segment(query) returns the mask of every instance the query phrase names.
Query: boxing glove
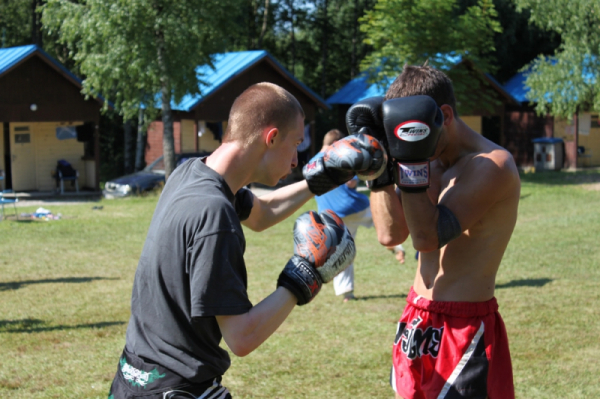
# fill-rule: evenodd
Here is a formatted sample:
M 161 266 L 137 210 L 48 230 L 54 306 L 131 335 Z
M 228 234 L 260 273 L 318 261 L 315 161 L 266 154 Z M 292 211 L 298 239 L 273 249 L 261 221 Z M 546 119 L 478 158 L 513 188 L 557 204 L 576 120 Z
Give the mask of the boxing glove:
M 385 131 L 383 126 L 381 105 L 384 101 L 384 97 L 379 96 L 377 97 L 372 97 L 359 101 L 351 106 L 346 113 L 346 122 L 347 128 L 350 134 L 357 134 L 359 133 L 371 135 L 381 142 L 386 152 L 387 144 Z M 366 181 L 367 187 L 373 191 L 376 191 L 394 183 L 394 179 L 393 175 L 394 165 L 388 155 L 388 160 L 385 168 L 379 177 Z
M 328 283 L 339 273 L 347 268 L 355 257 L 356 251 L 354 241 L 343 221 L 330 209 L 320 214 L 313 211 L 309 211 L 299 216 L 294 225 L 294 254 L 285 266 L 278 279 L 277 286 L 282 286 L 291 291 L 298 300 L 298 305 L 303 305 L 310 302 L 319 292 L 323 283 Z
M 316 195 L 321 195 L 347 182 L 356 175 L 363 180 L 377 178 L 384 170 L 387 160 L 387 155 L 378 140 L 371 136 L 363 134 L 356 134 L 344 138 L 335 142 L 324 151 L 311 159 L 303 168 L 303 174 L 308 184 L 309 190 Z
M 396 177 L 396 183 L 401 190 L 413 192 L 425 191 L 429 186 L 430 179 L 429 160 L 434 154 L 444 122 L 443 113 L 432 97 L 421 95 L 393 99 L 385 101 L 382 105 L 382 112 L 384 128 L 386 133 L 389 155 L 399 163 L 395 171 Z

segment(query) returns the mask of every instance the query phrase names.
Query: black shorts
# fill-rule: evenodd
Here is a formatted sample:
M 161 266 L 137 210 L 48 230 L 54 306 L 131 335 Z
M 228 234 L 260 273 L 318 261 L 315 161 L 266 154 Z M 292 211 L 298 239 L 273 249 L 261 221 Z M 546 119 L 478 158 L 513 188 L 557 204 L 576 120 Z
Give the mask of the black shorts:
M 221 380 L 220 376 L 199 384 L 193 383 L 159 365 L 147 362 L 128 352 L 124 351 L 119 361 L 119 365 L 107 399 L 197 399 L 201 398 L 222 399 L 231 399 L 232 397 L 227 388 L 221 385 Z

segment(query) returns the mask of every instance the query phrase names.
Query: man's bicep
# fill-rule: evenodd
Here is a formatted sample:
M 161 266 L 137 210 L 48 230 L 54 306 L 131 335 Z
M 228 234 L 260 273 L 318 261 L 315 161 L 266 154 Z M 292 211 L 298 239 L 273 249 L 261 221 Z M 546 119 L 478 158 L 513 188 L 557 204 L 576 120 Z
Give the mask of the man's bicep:
M 264 214 L 263 205 L 260 200 L 258 196 L 253 196 L 252 205 L 250 212 L 246 219 L 241 221 L 242 224 L 247 227 L 254 231 L 259 231 L 263 220 L 265 216 Z
M 514 177 L 512 172 L 488 160 L 485 162 L 479 162 L 476 166 L 464 171 L 456 183 L 444 192 L 441 197 L 439 203 L 449 209 L 457 219 L 463 232 L 469 229 L 482 219 L 494 204 L 506 198 L 511 189 L 514 184 Z

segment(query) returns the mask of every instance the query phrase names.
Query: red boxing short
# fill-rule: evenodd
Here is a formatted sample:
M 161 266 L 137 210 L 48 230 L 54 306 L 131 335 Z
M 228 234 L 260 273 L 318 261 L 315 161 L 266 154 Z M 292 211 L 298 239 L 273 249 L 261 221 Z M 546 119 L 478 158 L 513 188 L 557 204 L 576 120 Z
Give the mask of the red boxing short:
M 514 387 L 508 341 L 504 324 L 498 312 L 498 306 L 495 298 L 485 302 L 472 303 L 468 302 L 445 302 L 428 300 L 417 295 L 411 287 L 407 300 L 408 304 L 399 322 L 393 349 L 393 364 L 390 381 L 394 391 L 404 399 L 444 399 L 467 398 L 514 399 Z

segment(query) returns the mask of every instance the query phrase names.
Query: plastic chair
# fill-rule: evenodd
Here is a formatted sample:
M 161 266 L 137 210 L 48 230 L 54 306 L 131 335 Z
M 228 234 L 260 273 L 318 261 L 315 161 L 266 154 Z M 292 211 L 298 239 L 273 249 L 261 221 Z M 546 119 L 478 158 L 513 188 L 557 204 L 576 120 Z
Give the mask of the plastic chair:
M 13 190 L 2 190 L 0 193 L 0 203 L 2 210 L 2 220 L 6 219 L 5 214 L 5 210 L 4 208 L 6 204 L 13 204 L 14 209 L 16 217 L 18 221 L 18 214 L 16 208 L 16 203 L 18 202 L 18 198 L 6 198 L 5 199 L 4 194 L 13 192 Z
M 75 183 L 77 194 L 79 191 L 78 182 L 79 172 L 73 168 L 70 163 L 64 160 L 59 160 L 57 163 L 56 174 L 56 178 L 60 183 L 60 193 L 64 195 L 64 181 L 74 181 Z

